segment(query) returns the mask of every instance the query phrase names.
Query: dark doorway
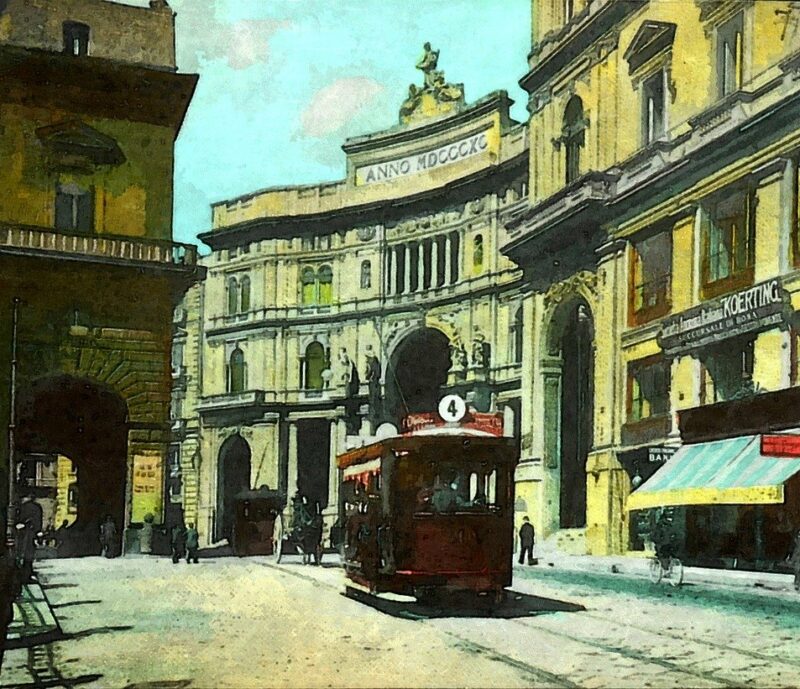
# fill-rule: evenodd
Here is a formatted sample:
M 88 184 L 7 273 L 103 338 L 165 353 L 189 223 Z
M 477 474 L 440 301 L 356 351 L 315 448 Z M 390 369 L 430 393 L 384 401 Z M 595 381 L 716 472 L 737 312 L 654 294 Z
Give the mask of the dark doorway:
M 219 541 L 225 539 L 230 539 L 235 517 L 235 498 L 238 493 L 250 489 L 251 453 L 249 445 L 240 435 L 236 434 L 225 440 L 219 452 L 217 472 L 217 511 L 215 540 Z
M 107 515 L 114 520 L 120 540 L 124 526 L 128 436 L 127 406 L 124 400 L 113 391 L 90 380 L 61 375 L 41 379 L 21 388 L 18 405 L 17 446 L 20 457 L 31 455 L 60 455 L 72 459 L 76 472 L 75 482 L 71 487 L 71 499 L 77 510 L 75 521 L 69 528 L 70 555 L 87 555 L 100 553 L 99 526 Z M 117 553 L 121 543 L 116 543 Z
M 323 419 L 298 420 L 298 491 L 308 499 L 310 506 L 318 503 L 321 509 L 327 506 L 329 485 L 330 441 L 330 422 Z
M 560 528 L 577 528 L 586 526 L 586 463 L 592 443 L 593 387 L 593 327 L 591 314 L 585 302 L 578 300 L 565 306 L 561 344 L 562 367 L 560 437 Z
M 408 335 L 398 346 L 389 363 L 386 382 L 388 411 L 396 424 L 409 413 L 432 411 L 436 410 L 443 388 L 447 382 L 448 372 L 451 366 L 449 340 L 442 332 L 432 328 L 423 328 Z

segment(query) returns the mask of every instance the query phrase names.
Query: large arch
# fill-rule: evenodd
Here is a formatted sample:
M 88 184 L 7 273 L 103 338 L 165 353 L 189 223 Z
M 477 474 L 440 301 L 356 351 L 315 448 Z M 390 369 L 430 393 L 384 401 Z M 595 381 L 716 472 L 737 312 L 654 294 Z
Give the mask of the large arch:
M 446 386 L 449 370 L 451 366 L 449 338 L 437 328 L 424 327 L 413 331 L 400 341 L 390 357 L 386 375 L 386 386 L 387 414 L 393 421 L 397 422 L 408 413 L 431 411 L 436 409 L 441 396 L 442 388 Z
M 586 299 L 576 294 L 563 301 L 553 310 L 547 333 L 546 343 L 550 366 L 550 386 L 546 385 L 545 418 L 546 451 L 550 466 L 558 466 L 559 501 L 558 522 L 559 528 L 581 528 L 586 526 L 586 504 L 587 498 L 586 463 L 593 444 L 594 356 L 594 323 L 591 309 Z
M 226 539 L 230 539 L 235 517 L 235 498 L 238 493 L 250 489 L 251 461 L 251 450 L 249 445 L 243 437 L 237 433 L 224 440 L 219 452 L 217 466 L 217 500 L 215 532 L 215 540 L 220 541 Z
M 128 408 L 122 397 L 112 390 L 90 379 L 61 374 L 43 377 L 21 387 L 18 398 L 16 436 L 18 457 L 27 463 L 38 457 L 64 456 L 72 460 L 77 472 L 77 516 L 69 531 L 69 555 L 83 555 L 100 553 L 99 527 L 105 516 L 111 515 L 121 536 L 125 521 L 125 505 L 128 456 Z

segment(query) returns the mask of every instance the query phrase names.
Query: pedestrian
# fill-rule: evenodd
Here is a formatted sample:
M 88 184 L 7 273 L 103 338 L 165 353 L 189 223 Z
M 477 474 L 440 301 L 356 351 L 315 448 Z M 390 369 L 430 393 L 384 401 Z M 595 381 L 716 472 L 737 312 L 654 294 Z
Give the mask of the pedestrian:
M 527 564 L 530 565 L 534 564 L 533 550 L 535 541 L 535 531 L 533 526 L 530 522 L 528 516 L 524 516 L 522 525 L 519 530 L 520 548 L 519 563 L 523 564 L 527 552 Z
M 800 592 L 800 530 L 798 530 L 794 539 L 793 550 L 791 558 L 791 562 L 793 566 L 794 574 L 794 587 L 796 591 Z
M 177 524 L 172 528 L 171 537 L 172 561 L 176 565 L 183 556 L 184 558 L 186 543 L 186 531 L 182 524 Z
M 108 559 L 116 557 L 117 533 L 116 525 L 111 515 L 106 515 L 104 522 L 101 524 L 100 529 L 101 554 Z
M 33 579 L 33 564 L 36 553 L 36 539 L 40 536 L 43 525 L 43 512 L 41 507 L 34 499 L 32 495 L 25 495 L 22 500 L 17 517 L 17 557 L 21 564 L 21 581 L 26 584 Z
M 188 527 L 185 532 L 186 560 L 188 564 L 193 563 L 199 563 L 198 555 L 199 543 L 199 535 L 195 527 L 193 522 L 189 522 Z

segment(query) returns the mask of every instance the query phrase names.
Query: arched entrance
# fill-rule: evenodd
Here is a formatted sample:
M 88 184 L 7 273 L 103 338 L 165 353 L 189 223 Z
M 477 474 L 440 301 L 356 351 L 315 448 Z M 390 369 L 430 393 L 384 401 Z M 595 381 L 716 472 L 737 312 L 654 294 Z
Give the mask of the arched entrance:
M 241 435 L 235 434 L 224 441 L 218 455 L 217 474 L 217 499 L 215 540 L 230 539 L 235 517 L 235 507 L 234 502 L 236 495 L 242 491 L 250 489 L 251 457 L 251 451 L 249 445 Z
M 559 471 L 559 528 L 578 528 L 586 526 L 586 464 L 593 442 L 594 354 L 594 331 L 592 314 L 586 301 L 578 296 L 556 308 L 551 324 L 548 341 L 550 354 L 560 360 L 560 382 L 556 405 L 552 404 L 553 400 L 546 401 L 546 427 L 559 428 L 557 456 Z
M 100 553 L 99 526 L 108 514 L 114 519 L 120 539 L 124 525 L 127 470 L 128 423 L 126 402 L 113 391 L 90 380 L 64 375 L 42 378 L 21 388 L 18 403 L 17 443 L 18 459 L 26 464 L 43 457 L 70 459 L 76 473 L 64 487 L 77 511 L 68 534 L 69 548 L 64 550 L 75 556 Z
M 422 328 L 411 333 L 401 341 L 390 358 L 387 374 L 386 388 L 387 412 L 390 418 L 396 423 L 408 413 L 431 411 L 436 409 L 444 387 L 447 383 L 448 372 L 451 366 L 449 340 L 445 334 L 435 328 Z

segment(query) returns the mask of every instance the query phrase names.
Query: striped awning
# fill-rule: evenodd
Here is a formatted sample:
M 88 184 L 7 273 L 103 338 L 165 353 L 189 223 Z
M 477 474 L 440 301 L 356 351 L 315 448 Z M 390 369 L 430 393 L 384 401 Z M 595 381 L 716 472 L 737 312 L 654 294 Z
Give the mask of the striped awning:
M 656 473 L 629 496 L 626 507 L 627 511 L 667 506 L 721 504 L 778 504 L 784 502 L 784 483 L 800 471 L 800 457 L 772 456 L 762 454 L 761 435 L 751 435 L 683 446 Z

